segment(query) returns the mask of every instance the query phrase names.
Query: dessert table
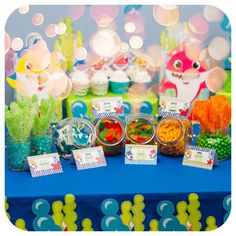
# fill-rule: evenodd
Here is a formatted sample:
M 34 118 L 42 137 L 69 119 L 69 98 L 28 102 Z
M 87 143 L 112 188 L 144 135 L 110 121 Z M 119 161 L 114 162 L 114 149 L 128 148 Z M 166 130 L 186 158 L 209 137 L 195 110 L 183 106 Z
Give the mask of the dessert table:
M 198 193 L 200 204 L 202 231 L 206 226 L 205 222 L 207 217 L 211 215 L 216 218 L 216 224 L 219 226 L 223 224 L 223 218 L 226 212 L 223 207 L 223 200 L 231 191 L 231 159 L 221 162 L 218 166 L 214 166 L 213 170 L 209 170 L 183 166 L 181 157 L 170 157 L 159 154 L 158 157 L 157 165 L 124 165 L 124 155 L 112 157 L 107 157 L 107 167 L 78 171 L 75 165 L 71 164 L 66 160 L 62 160 L 63 173 L 36 178 L 32 178 L 29 172 L 12 172 L 8 170 L 6 160 L 6 171 L 5 175 L 6 181 L 6 195 L 9 206 L 8 213 L 9 211 L 13 223 L 19 218 L 23 218 L 26 222 L 26 228 L 33 231 L 32 223 L 35 216 L 32 212 L 31 208 L 32 204 L 36 199 L 41 198 L 46 199 L 51 205 L 53 201 L 59 200 L 64 201 L 64 196 L 69 193 L 74 194 L 76 198 L 78 219 L 77 220 L 78 230 L 81 230 L 81 223 L 83 219 L 87 217 L 91 219 L 95 230 L 101 230 L 100 223 L 103 215 L 100 210 L 100 206 L 103 200 L 111 197 L 117 200 L 119 204 L 125 200 L 133 201 L 134 194 L 142 194 L 144 197 L 145 207 L 144 211 L 146 218 L 144 222 L 145 230 L 149 230 L 149 223 L 151 219 L 160 219 L 156 211 L 156 207 L 159 202 L 163 200 L 169 200 L 175 204 L 179 201 L 188 201 L 188 194 L 193 193 Z

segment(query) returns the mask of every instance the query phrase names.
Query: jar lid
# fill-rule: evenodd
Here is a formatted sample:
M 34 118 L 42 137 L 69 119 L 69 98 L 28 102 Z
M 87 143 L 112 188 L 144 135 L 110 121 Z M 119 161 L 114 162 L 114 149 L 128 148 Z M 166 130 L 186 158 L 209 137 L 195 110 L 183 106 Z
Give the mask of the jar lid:
M 157 128 L 157 134 L 156 134 L 158 142 L 166 144 L 177 144 L 184 134 L 184 127 L 180 119 L 173 117 L 167 117 L 165 118 L 164 118 L 158 123 Z
M 122 122 L 119 118 L 115 117 L 104 117 L 97 122 L 96 127 L 96 134 L 99 141 L 101 143 L 105 145 L 112 146 L 114 146 L 121 142 L 123 139 L 125 134 Z
M 154 125 L 154 121 L 153 116 L 152 116 L 145 114 L 138 114 L 136 115 L 131 115 L 127 120 L 126 128 L 126 132 L 127 138 L 131 141 L 135 143 L 145 144 L 149 142 L 152 140 L 155 134 Z
M 93 125 L 90 121 L 83 119 L 77 118 L 71 123 L 70 128 L 71 139 L 73 140 L 73 144 L 77 147 L 79 148 L 86 147 L 90 147 L 94 144 L 96 136 L 95 131 L 95 129 Z

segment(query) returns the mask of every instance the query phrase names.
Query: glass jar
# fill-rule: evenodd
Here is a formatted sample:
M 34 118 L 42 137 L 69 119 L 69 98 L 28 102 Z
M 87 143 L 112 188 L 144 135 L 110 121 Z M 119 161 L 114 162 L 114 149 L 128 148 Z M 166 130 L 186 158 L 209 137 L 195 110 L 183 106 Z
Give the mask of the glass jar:
M 106 155 L 110 155 L 110 156 L 118 154 L 122 152 L 124 144 L 125 131 L 121 120 L 115 117 L 104 117 L 97 122 L 95 127 L 96 131 L 96 137 L 97 135 L 96 141 L 96 145 L 98 146 L 102 146 L 104 151 L 105 156 Z
M 127 117 L 126 122 L 126 143 L 129 144 L 136 144 L 145 145 L 143 144 L 153 145 L 155 142 L 154 138 L 155 136 L 155 132 L 154 123 L 155 121 L 153 116 L 145 114 L 138 114 L 134 115 L 131 115 Z
M 218 160 L 221 161 L 228 159 L 231 155 L 231 139 L 230 137 L 225 130 L 219 130 L 213 133 L 207 132 L 200 127 L 200 135 L 198 135 L 197 140 L 197 146 L 213 149 L 215 149 L 217 156 Z
M 57 151 L 61 158 L 65 159 L 69 159 L 71 156 L 73 150 L 78 149 L 90 147 L 94 145 L 96 136 L 95 133 L 95 129 L 93 125 L 90 121 L 84 119 L 76 118 L 66 118 L 68 119 L 61 120 L 56 126 L 54 130 L 54 134 L 53 134 Z
M 32 132 L 31 139 L 31 155 L 39 155 L 48 154 L 52 152 L 52 133 L 49 131 L 51 130 L 48 130 L 44 132 Z
M 8 160 L 8 166 L 10 170 L 15 171 L 24 171 L 25 169 L 25 162 L 27 161 L 27 157 L 30 156 L 30 148 L 31 144 L 30 139 L 24 140 L 13 140 L 9 135 L 6 140 L 7 150 L 8 156 L 7 154 Z
M 192 140 L 192 127 L 191 123 L 187 120 L 171 117 L 168 117 L 164 118 L 158 123 L 157 128 L 157 142 L 159 150 L 163 153 L 167 155 L 174 156 L 179 156 L 184 155 L 186 145 L 190 145 Z

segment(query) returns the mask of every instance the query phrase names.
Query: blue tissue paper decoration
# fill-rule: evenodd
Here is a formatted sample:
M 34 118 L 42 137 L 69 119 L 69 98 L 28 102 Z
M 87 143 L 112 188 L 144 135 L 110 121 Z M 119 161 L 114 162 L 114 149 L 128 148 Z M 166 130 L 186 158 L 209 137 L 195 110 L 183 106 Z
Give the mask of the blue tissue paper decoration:
M 35 231 L 61 231 L 61 228 L 55 224 L 53 219 L 52 218 L 49 214 L 50 209 L 50 205 L 47 200 L 41 199 L 35 200 L 32 206 L 32 210 L 33 212 L 36 216 L 33 221 L 33 227 Z
M 152 114 L 152 105 L 147 101 L 145 101 L 141 103 L 139 110 L 140 113 Z
M 141 9 L 142 5 L 129 5 L 125 6 L 124 10 L 124 14 L 126 14 L 132 10 L 136 10 L 137 11 Z

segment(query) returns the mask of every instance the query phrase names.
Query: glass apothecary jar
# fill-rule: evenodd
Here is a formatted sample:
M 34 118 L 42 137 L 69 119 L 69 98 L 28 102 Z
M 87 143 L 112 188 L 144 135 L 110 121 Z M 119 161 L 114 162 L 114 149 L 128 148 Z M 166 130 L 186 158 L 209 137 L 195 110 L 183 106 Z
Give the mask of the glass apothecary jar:
M 198 135 L 197 140 L 197 146 L 213 149 L 215 149 L 217 156 L 218 160 L 221 161 L 228 159 L 231 155 L 231 139 L 230 135 L 226 134 L 229 133 L 225 130 L 218 130 L 212 133 L 203 129 L 202 130 L 200 126 L 200 135 Z
M 49 130 L 42 132 L 38 131 L 36 132 L 32 132 L 31 137 L 31 155 L 39 155 L 48 154 L 52 152 L 52 133 L 51 129 L 47 129 Z
M 192 126 L 190 122 L 190 121 L 173 117 L 168 117 L 164 118 L 158 123 L 157 128 L 157 136 L 156 134 L 158 147 L 160 151 L 161 152 L 167 155 L 174 156 L 180 156 L 184 154 L 186 145 L 190 145 L 192 140 Z
M 98 120 L 95 127 L 96 131 L 96 137 L 97 135 L 96 141 L 96 145 L 98 146 L 102 146 L 104 151 L 104 154 L 110 156 L 118 154 L 122 152 L 123 150 L 125 133 L 122 121 L 116 117 L 105 117 L 99 120 Z
M 78 149 L 90 147 L 94 145 L 96 136 L 95 131 L 95 129 L 93 125 L 90 121 L 84 119 L 76 118 L 68 118 L 58 122 L 58 123 L 54 129 L 53 138 L 54 136 L 55 145 L 58 152 L 61 158 L 65 159 L 69 159 L 71 156 L 73 150 Z
M 30 156 L 30 150 L 31 144 L 30 139 L 22 140 L 13 140 L 9 135 L 6 139 L 6 143 L 8 156 L 8 166 L 10 170 L 15 171 L 24 171 L 25 169 L 25 164 L 27 160 L 27 157 Z
M 151 145 L 155 143 L 155 127 L 154 129 L 155 124 L 155 120 L 153 116 L 145 114 L 137 114 L 135 115 L 131 115 L 127 117 L 126 122 L 126 143 L 129 144 L 141 144 L 139 145 L 149 144 Z

